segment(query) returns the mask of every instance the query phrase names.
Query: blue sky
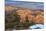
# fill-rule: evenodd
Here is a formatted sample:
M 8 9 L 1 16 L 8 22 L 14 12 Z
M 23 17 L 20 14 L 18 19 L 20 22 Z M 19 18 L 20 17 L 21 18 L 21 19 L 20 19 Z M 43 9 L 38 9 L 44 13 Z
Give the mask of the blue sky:
M 5 4 L 8 5 L 19 7 L 31 8 L 32 9 L 44 9 L 44 3 L 42 2 L 31 2 L 21 1 L 17 1 L 9 0 L 5 0 Z

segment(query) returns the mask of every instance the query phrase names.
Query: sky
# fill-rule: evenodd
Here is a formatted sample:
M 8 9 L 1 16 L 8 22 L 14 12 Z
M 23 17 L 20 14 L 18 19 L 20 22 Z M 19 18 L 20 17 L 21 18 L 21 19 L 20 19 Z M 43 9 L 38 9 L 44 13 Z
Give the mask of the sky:
M 44 9 L 44 3 L 42 2 L 30 2 L 26 1 L 28 2 L 24 1 L 20 1 L 16 0 L 17 1 L 11 0 L 5 0 L 5 4 L 8 5 L 14 6 L 17 7 L 21 7 L 33 9 Z

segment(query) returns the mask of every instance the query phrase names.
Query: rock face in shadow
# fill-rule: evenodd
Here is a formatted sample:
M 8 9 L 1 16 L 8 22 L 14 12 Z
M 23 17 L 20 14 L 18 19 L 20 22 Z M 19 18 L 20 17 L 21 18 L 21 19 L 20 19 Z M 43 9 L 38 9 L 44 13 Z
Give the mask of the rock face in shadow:
M 26 16 L 27 18 L 30 13 L 31 15 L 31 11 L 26 9 L 20 9 L 16 11 L 17 13 L 20 17 L 20 22 L 24 22 L 22 23 L 26 22 Z

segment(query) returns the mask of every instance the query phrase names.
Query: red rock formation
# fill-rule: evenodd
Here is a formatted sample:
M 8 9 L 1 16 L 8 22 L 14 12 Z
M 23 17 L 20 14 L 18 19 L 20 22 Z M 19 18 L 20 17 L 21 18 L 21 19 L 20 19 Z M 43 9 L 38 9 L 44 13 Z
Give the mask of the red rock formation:
M 31 10 L 28 9 L 22 8 L 19 9 L 19 8 L 18 9 L 14 7 L 11 6 L 7 6 L 5 7 L 5 11 L 8 11 L 9 12 L 10 11 L 10 12 L 13 11 L 14 9 L 17 9 L 17 11 L 16 11 L 17 15 L 19 15 L 20 16 L 20 22 L 23 22 L 23 23 L 26 22 L 26 16 L 28 17 L 29 22 L 34 22 L 34 23 L 44 23 L 43 15 L 41 15 L 41 11 L 35 11 L 35 12 Z M 34 15 L 31 14 L 34 14 Z M 43 14 L 43 13 L 42 13 Z M 35 15 L 35 16 L 34 15 Z

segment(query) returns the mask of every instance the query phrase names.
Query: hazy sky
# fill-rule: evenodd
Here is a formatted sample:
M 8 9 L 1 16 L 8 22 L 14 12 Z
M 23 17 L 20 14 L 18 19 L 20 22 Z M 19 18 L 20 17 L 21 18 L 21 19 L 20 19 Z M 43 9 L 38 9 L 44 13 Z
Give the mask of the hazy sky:
M 7 5 L 15 6 L 18 7 L 22 7 L 34 9 L 44 9 L 44 3 L 42 2 L 32 2 L 20 1 L 16 1 L 10 0 L 6 0 L 5 3 Z

